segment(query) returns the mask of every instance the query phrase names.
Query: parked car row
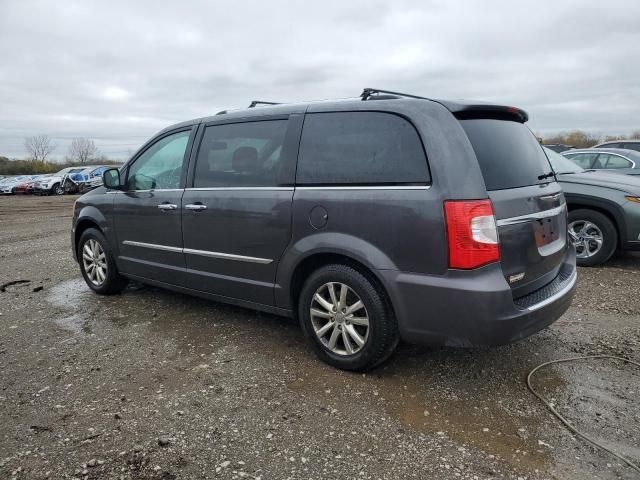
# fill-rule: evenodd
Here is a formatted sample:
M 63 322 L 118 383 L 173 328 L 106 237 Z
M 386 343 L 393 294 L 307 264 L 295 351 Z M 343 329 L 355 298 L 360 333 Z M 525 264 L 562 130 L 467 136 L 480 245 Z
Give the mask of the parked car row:
M 110 167 L 102 165 L 95 166 L 73 167 L 68 167 L 53 174 L 27 175 L 12 176 L 0 179 L 0 194 L 21 194 L 54 195 L 85 193 L 93 189 L 102 185 L 102 173 Z

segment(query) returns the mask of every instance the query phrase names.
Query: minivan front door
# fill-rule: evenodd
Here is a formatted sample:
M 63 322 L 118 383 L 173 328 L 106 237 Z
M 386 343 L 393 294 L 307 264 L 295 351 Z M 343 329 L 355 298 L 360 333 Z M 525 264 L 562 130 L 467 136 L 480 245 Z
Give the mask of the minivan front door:
M 193 174 L 193 187 L 185 190 L 182 207 L 184 250 L 190 288 L 230 298 L 235 298 L 265 305 L 274 305 L 274 289 L 277 264 L 291 237 L 291 214 L 296 157 L 301 117 L 295 119 L 290 121 L 287 117 L 239 123 L 207 125 L 203 132 Z
M 114 202 L 114 224 L 118 241 L 118 257 L 120 269 L 125 273 L 177 285 L 183 285 L 185 276 L 185 262 L 182 250 L 182 227 L 181 220 L 184 173 L 184 167 L 189 154 L 193 130 L 189 129 L 165 135 L 152 144 L 138 156 L 128 168 L 125 190 L 117 193 Z

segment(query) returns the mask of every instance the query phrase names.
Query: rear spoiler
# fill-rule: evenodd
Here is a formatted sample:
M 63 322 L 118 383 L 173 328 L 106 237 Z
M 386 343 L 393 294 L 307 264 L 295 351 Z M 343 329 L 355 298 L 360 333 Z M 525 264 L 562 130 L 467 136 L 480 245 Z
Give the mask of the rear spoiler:
M 485 104 L 464 104 L 447 101 L 438 101 L 454 114 L 454 116 L 460 120 L 473 119 L 492 119 L 516 121 L 522 123 L 527 122 L 529 118 L 527 112 L 516 107 L 508 106 Z
M 451 112 L 454 116 L 460 120 L 469 119 L 492 119 L 516 121 L 522 123 L 527 122 L 529 118 L 527 112 L 516 107 L 477 103 L 467 103 L 463 101 L 454 101 L 440 100 L 404 93 L 374 88 L 365 88 L 360 96 L 363 101 L 372 100 L 382 100 L 400 98 L 408 98 L 428 100 L 441 104 Z

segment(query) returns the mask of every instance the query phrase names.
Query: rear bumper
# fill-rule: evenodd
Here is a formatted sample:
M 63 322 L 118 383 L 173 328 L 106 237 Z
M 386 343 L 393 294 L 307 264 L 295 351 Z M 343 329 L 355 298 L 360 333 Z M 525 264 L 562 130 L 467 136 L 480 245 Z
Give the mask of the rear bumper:
M 504 277 L 499 264 L 490 265 L 474 271 L 451 271 L 442 277 L 386 270 L 380 272 L 388 287 L 394 306 L 402 339 L 411 343 L 454 346 L 500 345 L 520 340 L 548 326 L 558 319 L 570 306 L 576 286 L 576 272 L 575 253 L 572 248 L 567 251 L 557 277 L 543 287 L 524 297 L 514 300 L 511 290 Z

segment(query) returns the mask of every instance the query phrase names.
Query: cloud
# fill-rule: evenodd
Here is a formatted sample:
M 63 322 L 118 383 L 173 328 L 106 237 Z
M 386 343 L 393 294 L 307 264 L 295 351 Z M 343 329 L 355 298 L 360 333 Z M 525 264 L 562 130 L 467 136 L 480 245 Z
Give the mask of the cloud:
M 110 86 L 103 90 L 103 96 L 108 99 L 117 100 L 124 100 L 130 96 L 130 92 L 122 88 L 115 86 Z
M 640 2 L 587 0 L 556 2 L 493 0 L 477 2 L 458 0 L 340 1 L 334 0 L 319 2 L 202 0 L 185 3 L 144 0 L 133 2 L 118 0 L 87 2 L 80 0 L 56 2 L 25 0 L 1 3 L 0 20 L 0 155 L 24 156 L 24 137 L 42 132 L 52 136 L 58 146 L 54 154 L 63 157 L 73 136 L 93 137 L 103 154 L 124 158 L 158 130 L 175 122 L 215 113 L 221 109 L 243 107 L 253 99 L 294 101 L 357 96 L 365 85 L 441 98 L 470 98 L 516 105 L 529 110 L 531 127 L 541 134 L 576 127 L 604 133 L 623 133 L 640 128 L 640 67 L 635 60 L 640 42 Z

